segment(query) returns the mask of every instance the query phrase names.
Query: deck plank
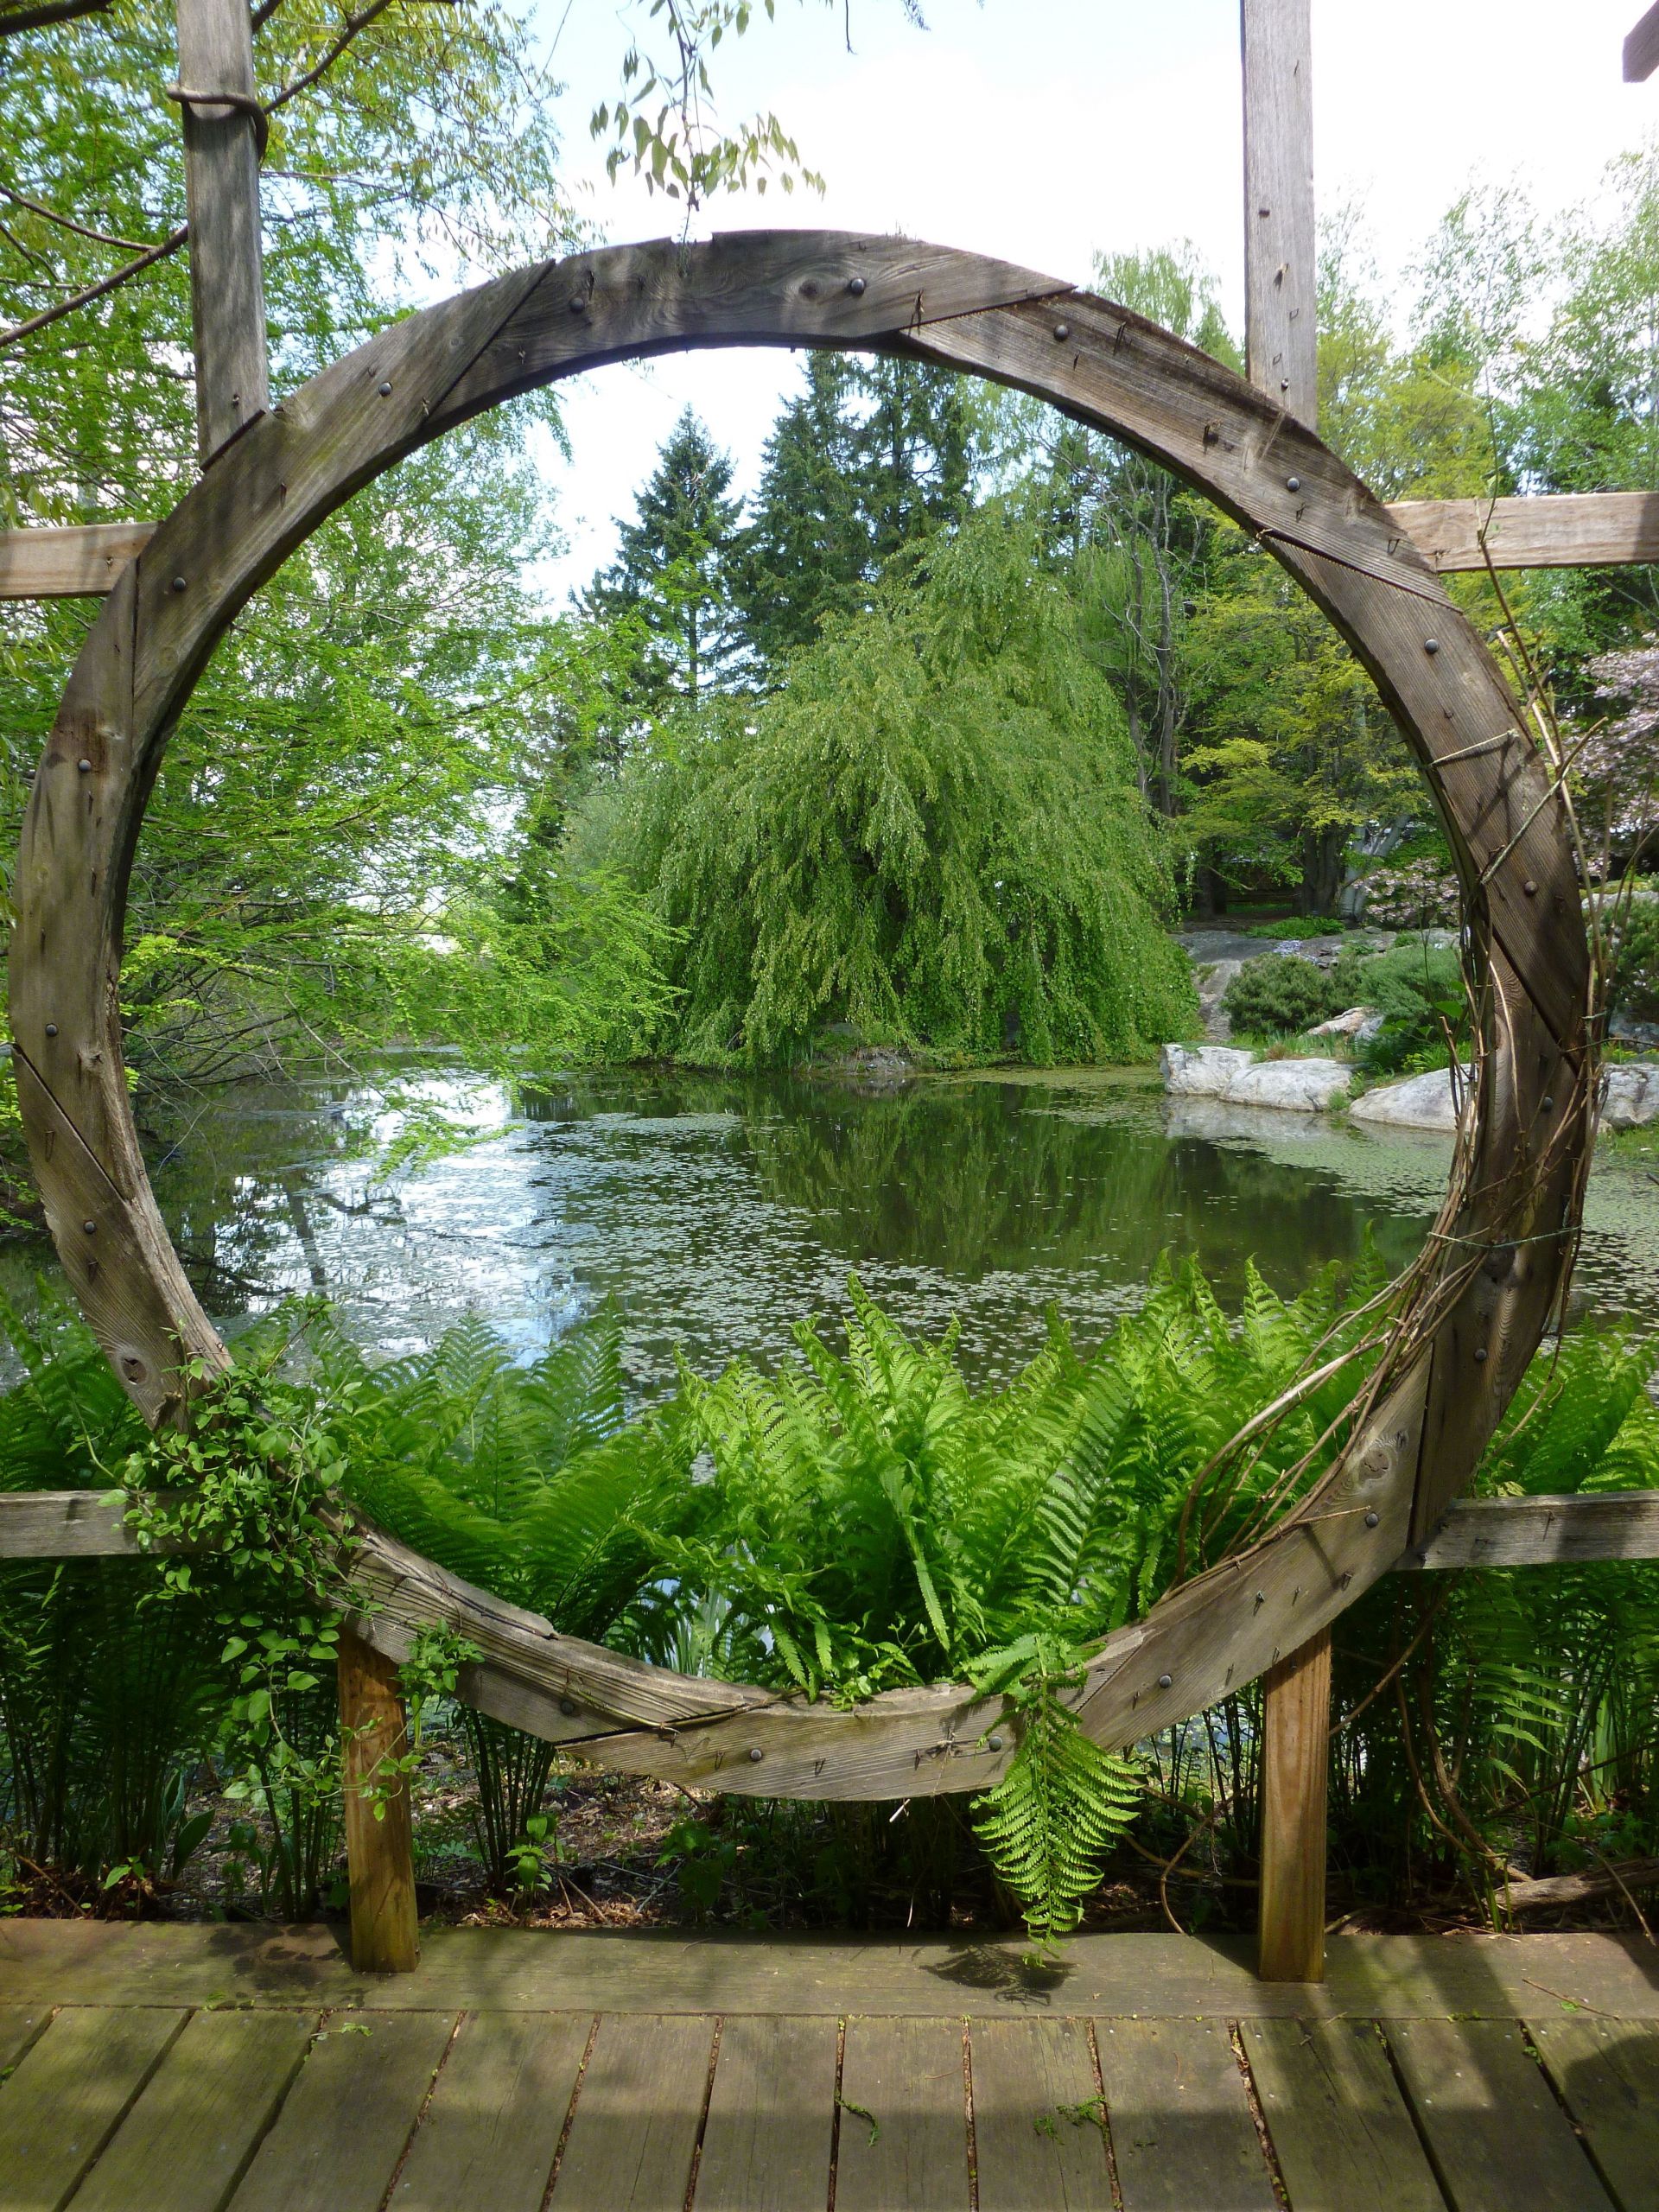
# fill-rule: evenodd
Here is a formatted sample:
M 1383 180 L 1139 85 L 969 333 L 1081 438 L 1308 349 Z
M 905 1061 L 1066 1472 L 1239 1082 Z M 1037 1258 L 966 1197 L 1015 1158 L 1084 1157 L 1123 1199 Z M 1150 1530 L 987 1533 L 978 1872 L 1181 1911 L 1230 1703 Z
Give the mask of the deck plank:
M 1452 2212 L 1613 2212 L 1610 2200 L 1516 2024 L 1443 2019 L 1399 2023 L 1387 2031 L 1397 2065 Z
M 450 2040 L 455 2016 L 447 2012 L 330 2016 L 231 2203 L 231 2212 L 377 2212 Z
M 1444 2212 L 1444 2202 L 1374 2024 L 1363 2021 L 1319 2022 L 1273 2019 L 1244 2023 L 1241 2032 L 1279 2167 L 1294 2212 Z
M 6 2005 L 0 2007 L 0 2080 L 7 2075 L 48 2023 L 50 2009 L 43 2005 Z
M 71 2007 L 60 2012 L 27 2050 L 0 2092 L 0 2212 L 60 2212 L 138 2094 L 187 2018 L 174 2008 L 111 2011 Z
M 852 2018 L 846 2024 L 836 2175 L 836 2212 L 969 2212 L 969 2190 L 963 2024 L 955 2018 Z
M 823 2212 L 829 2197 L 836 2077 L 838 2022 L 830 2016 L 800 2018 L 732 2018 L 723 2022 L 697 2179 L 695 2212 Z
M 219 2212 L 286 2096 L 317 2024 L 315 2013 L 200 2012 L 189 2019 L 73 2200 L 74 2212 Z
M 1260 2145 L 1242 2075 L 1224 2023 L 1211 2020 L 1161 2021 L 1117 2019 L 1096 2022 L 1096 2043 L 1110 2133 L 1125 2212 L 1277 2212 L 1274 2187 Z
M 399 2212 L 540 2212 L 586 2049 L 590 2023 L 577 2016 L 482 2013 L 463 2019 L 389 2202 Z
M 1105 2149 L 1104 2117 L 1086 2024 L 1077 2020 L 1037 2018 L 976 2024 L 970 2030 L 970 2059 L 979 2212 L 1106 2212 L 1112 2201 Z
M 577 2098 L 569 2139 L 552 2196 L 554 2212 L 683 2212 L 703 2113 L 715 2023 L 711 2018 L 620 2015 L 602 2017 Z
M 1529 2029 L 1560 2097 L 1582 2131 L 1596 2164 L 1624 2212 L 1659 2212 L 1659 2029 L 1576 2016 L 1529 2022 Z

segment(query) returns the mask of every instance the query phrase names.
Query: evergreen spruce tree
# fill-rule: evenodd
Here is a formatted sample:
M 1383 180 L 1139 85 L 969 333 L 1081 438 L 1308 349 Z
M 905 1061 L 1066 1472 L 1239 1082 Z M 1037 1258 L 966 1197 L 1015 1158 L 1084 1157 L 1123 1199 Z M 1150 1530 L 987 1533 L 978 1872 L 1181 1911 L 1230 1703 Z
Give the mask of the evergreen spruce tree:
M 815 640 L 826 617 L 849 615 L 869 607 L 875 579 L 887 561 L 922 544 L 965 511 L 976 463 L 972 420 L 960 378 L 905 361 L 816 353 L 810 357 L 805 389 L 785 406 L 766 446 L 764 469 L 741 584 L 747 635 L 763 662 L 774 670 L 785 652 Z
M 679 701 L 693 706 L 709 693 L 730 687 L 741 671 L 745 648 L 734 589 L 741 550 L 741 502 L 729 493 L 734 464 L 715 445 L 705 427 L 688 406 L 661 449 L 656 470 L 637 499 L 636 519 L 620 527 L 619 556 L 582 597 L 582 613 L 601 622 L 632 617 L 640 642 L 629 689 L 639 710 L 659 714 Z

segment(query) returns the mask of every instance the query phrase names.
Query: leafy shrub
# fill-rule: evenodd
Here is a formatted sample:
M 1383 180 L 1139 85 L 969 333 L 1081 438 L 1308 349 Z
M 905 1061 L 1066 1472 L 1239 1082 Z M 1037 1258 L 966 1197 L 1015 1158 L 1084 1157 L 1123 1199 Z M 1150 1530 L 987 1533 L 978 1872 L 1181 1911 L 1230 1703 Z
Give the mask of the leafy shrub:
M 1468 1009 L 1459 957 L 1455 948 L 1431 948 L 1426 941 L 1406 939 L 1378 957 L 1338 962 L 1335 978 L 1346 1004 L 1366 1003 L 1382 1016 L 1382 1027 L 1360 1046 L 1360 1063 L 1368 1071 L 1382 1074 L 1446 1065 L 1452 1049 L 1465 1050 L 1469 1032 Z
M 1222 1003 L 1236 1033 L 1246 1034 L 1298 1034 L 1341 1012 L 1354 1001 L 1343 998 L 1335 972 L 1297 955 L 1271 954 L 1246 962 L 1227 988 Z
M 1659 897 L 1634 897 L 1623 908 L 1612 931 L 1613 971 L 1610 1009 L 1646 1024 L 1659 1021 Z

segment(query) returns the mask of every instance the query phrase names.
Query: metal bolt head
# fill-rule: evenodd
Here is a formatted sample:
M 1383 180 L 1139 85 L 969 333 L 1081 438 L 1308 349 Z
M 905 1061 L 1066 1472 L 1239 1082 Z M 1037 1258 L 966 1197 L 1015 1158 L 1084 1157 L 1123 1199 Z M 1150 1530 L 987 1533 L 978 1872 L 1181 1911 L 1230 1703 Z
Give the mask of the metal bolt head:
M 1286 479 L 1286 488 L 1292 493 L 1295 493 L 1300 490 L 1300 479 L 1294 474 Z
M 1065 322 L 1059 322 L 1054 327 L 1053 336 L 1057 342 L 1064 342 L 1071 336 L 1069 325 Z
M 58 1025 L 54 1022 L 48 1022 L 45 1026 L 45 1033 L 48 1038 L 55 1038 L 59 1033 Z
M 760 1763 L 764 1758 L 763 1750 L 758 1746 L 751 1746 L 748 1751 L 748 1758 L 751 1763 Z
M 1529 879 L 1524 882 L 1523 888 L 1525 895 L 1532 898 L 1537 894 L 1538 886 L 1535 880 Z
M 1374 1510 L 1366 1513 L 1364 1516 L 1364 1524 L 1367 1529 L 1374 1529 L 1379 1525 L 1380 1516 Z
M 988 1738 L 988 1748 L 994 1752 L 999 1752 L 1003 1748 L 1003 1738 L 999 1734 L 994 1734 Z
M 867 289 L 867 280 L 861 276 L 855 276 L 848 281 L 846 289 L 849 294 L 855 297 L 861 297 Z
M 1158 1679 L 1158 1687 L 1161 1689 L 1167 1689 L 1172 1687 L 1173 1678 L 1170 1674 L 1166 1673 L 1160 1675 Z
M 1543 1111 L 1548 1112 L 1553 1109 L 1554 1103 L 1553 1096 L 1546 1095 L 1541 1101 L 1541 1108 Z
M 96 1233 L 97 1224 L 93 1219 L 88 1218 L 84 1220 L 82 1225 L 84 1232 L 89 1235 Z
M 564 1717 L 574 1717 L 579 1709 L 575 1701 L 569 1698 L 565 1698 L 559 1700 L 559 1710 Z
M 77 761 L 78 771 L 82 773 L 91 772 L 92 764 L 90 759 L 83 757 Z
M 1477 1347 L 1473 1354 L 1476 1363 L 1484 1363 L 1488 1357 L 1488 1352 L 1486 1347 Z
M 390 397 L 393 388 L 391 381 L 382 381 L 378 387 L 378 395 L 383 397 Z
M 182 593 L 187 588 L 187 580 L 182 575 L 175 575 L 171 581 L 171 588 L 175 593 Z
M 1425 639 L 1424 646 L 1425 652 L 1430 655 L 1437 654 L 1440 649 L 1440 643 L 1438 639 L 1433 638 Z

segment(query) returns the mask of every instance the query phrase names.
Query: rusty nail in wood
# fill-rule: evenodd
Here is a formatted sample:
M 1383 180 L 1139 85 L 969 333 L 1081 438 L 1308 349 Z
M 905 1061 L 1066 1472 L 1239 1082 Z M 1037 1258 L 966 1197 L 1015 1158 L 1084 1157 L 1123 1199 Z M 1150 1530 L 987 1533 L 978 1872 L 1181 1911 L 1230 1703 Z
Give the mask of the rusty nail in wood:
M 1172 1687 L 1173 1678 L 1170 1674 L 1166 1673 L 1160 1675 L 1158 1679 L 1158 1687 L 1161 1689 L 1167 1689 Z
M 90 772 L 92 766 L 91 759 L 83 757 L 78 760 L 77 765 L 79 772 L 84 773 Z
M 59 1033 L 58 1025 L 54 1022 L 48 1022 L 45 1026 L 45 1033 L 48 1038 L 54 1038 Z
M 1364 1525 L 1369 1529 L 1374 1529 L 1379 1525 L 1380 1517 L 1376 1511 L 1371 1510 L 1366 1513 L 1364 1516 Z
M 846 289 L 849 294 L 855 297 L 862 296 L 867 288 L 867 280 L 861 276 L 855 276 L 848 281 Z
M 1424 639 L 1424 649 L 1426 652 L 1432 655 L 1438 653 L 1440 646 L 1439 639 L 1433 638 Z
M 764 1758 L 763 1750 L 758 1746 L 751 1746 L 747 1754 L 750 1763 L 760 1763 Z

